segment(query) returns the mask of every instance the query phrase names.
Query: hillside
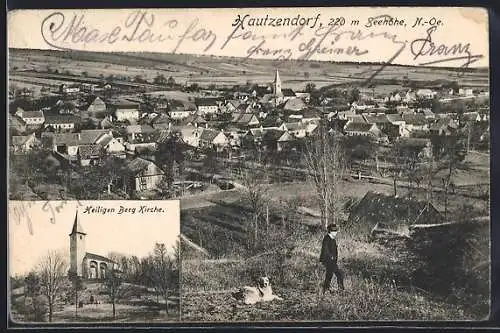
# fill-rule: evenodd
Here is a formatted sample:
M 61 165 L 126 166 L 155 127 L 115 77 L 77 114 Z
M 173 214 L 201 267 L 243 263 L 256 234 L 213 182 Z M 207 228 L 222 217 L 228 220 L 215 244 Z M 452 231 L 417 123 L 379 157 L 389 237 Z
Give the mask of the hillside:
M 288 61 L 278 63 L 272 60 L 248 59 L 229 57 L 202 56 L 182 54 L 150 53 L 103 53 L 79 51 L 66 52 L 46 50 L 9 49 L 9 68 L 12 74 L 21 75 L 22 71 L 31 70 L 44 71 L 57 68 L 60 73 L 68 73 L 90 77 L 124 76 L 132 77 L 139 75 L 150 81 L 159 74 L 173 77 L 178 83 L 195 82 L 202 84 L 213 84 L 232 86 L 238 84 L 243 85 L 248 82 L 262 84 L 270 82 L 275 69 L 279 68 L 283 85 L 293 89 L 304 89 L 306 82 L 314 82 L 317 87 L 348 84 L 365 80 L 380 68 L 380 64 L 366 63 L 343 63 L 308 61 Z M 398 88 L 404 76 L 413 81 L 457 81 L 460 85 L 485 88 L 489 86 L 488 69 L 471 69 L 464 73 L 457 69 L 390 65 L 377 75 L 377 90 L 381 92 Z

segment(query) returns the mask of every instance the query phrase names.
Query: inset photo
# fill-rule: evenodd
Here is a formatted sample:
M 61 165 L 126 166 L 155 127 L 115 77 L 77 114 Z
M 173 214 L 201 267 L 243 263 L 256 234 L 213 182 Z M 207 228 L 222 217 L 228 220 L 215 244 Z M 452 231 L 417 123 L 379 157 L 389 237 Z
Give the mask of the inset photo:
M 180 228 L 179 201 L 10 201 L 9 206 L 9 233 L 10 319 L 16 323 L 132 322 L 167 322 L 180 320 L 179 273 L 180 269 L 179 244 Z

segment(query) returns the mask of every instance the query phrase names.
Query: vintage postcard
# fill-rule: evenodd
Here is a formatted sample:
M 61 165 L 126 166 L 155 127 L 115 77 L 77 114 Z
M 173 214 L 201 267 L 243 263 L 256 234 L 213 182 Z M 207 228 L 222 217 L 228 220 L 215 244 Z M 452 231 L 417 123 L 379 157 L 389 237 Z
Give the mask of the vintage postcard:
M 31 224 L 11 222 L 11 285 L 13 317 L 17 321 L 33 321 L 34 296 L 26 296 L 36 266 L 34 256 L 70 243 L 74 220 L 80 218 L 89 250 L 101 259 L 92 261 L 76 249 L 63 255 L 93 288 L 83 292 L 79 301 L 68 300 L 37 319 L 47 321 L 109 320 L 140 321 L 174 320 L 179 310 L 181 322 L 420 320 L 485 320 L 490 312 L 490 117 L 488 12 L 483 8 L 437 7 L 312 7 L 286 8 L 18 10 L 8 13 L 9 116 L 9 197 L 22 207 L 33 203 Z M 92 276 L 101 281 L 101 266 L 110 267 L 113 251 L 138 260 L 154 259 L 156 243 L 169 245 L 172 236 L 180 236 L 180 285 L 165 298 L 146 280 L 127 280 L 143 293 L 117 301 L 114 317 L 105 284 L 92 284 Z M 98 207 L 115 204 L 126 208 L 170 199 L 180 200 L 180 223 L 167 213 L 146 215 L 85 214 L 85 207 L 76 207 L 75 199 Z M 53 224 L 44 202 L 71 201 Z M 136 274 L 138 267 L 128 266 L 128 274 Z M 17 215 L 26 216 L 24 208 L 17 208 Z M 180 294 L 180 311 L 175 296 Z
M 180 243 L 179 202 L 175 200 L 151 201 L 116 201 L 10 201 L 9 206 L 9 238 L 10 318 L 14 323 L 142 322 L 163 322 L 178 321 L 180 317 L 179 275 L 180 271 Z

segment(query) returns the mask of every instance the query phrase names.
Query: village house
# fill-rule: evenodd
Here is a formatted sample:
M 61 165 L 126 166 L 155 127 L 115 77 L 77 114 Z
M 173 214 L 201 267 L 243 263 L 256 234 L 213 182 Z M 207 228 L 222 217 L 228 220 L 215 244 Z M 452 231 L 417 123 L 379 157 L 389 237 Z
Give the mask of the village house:
M 473 96 L 474 94 L 474 89 L 470 88 L 459 88 L 459 90 L 458 94 L 462 96 Z
M 419 224 L 433 224 L 442 222 L 443 218 L 433 205 L 427 202 L 412 200 L 402 197 L 396 197 L 370 191 L 369 190 L 362 199 L 352 206 L 347 223 L 349 227 L 355 228 L 359 231 L 361 235 L 368 236 L 376 226 L 379 228 L 385 228 L 404 233 L 410 225 Z
M 193 112 L 194 111 L 178 108 L 176 109 L 174 109 L 167 111 L 167 113 L 170 117 L 171 119 L 175 120 L 184 119 L 190 116 Z
M 316 108 L 308 108 L 301 111 L 302 118 L 301 116 L 301 122 L 307 123 L 312 122 L 319 122 L 321 119 L 321 111 Z
M 368 136 L 379 137 L 381 133 L 380 129 L 378 127 L 375 123 L 369 124 L 367 123 L 349 122 L 344 126 L 344 131 L 347 136 Z
M 285 131 L 291 133 L 294 137 L 298 138 L 302 138 L 306 137 L 307 133 L 307 124 L 300 122 L 295 122 L 291 123 L 284 123 L 280 126 L 279 127 L 280 130 Z
M 61 84 L 59 88 L 60 93 L 67 94 L 72 94 L 79 93 L 80 91 L 80 86 L 76 84 L 70 84 L 72 85 L 65 84 Z
M 435 97 L 436 93 L 430 89 L 418 89 L 416 93 L 417 98 L 424 99 L 432 99 Z
M 428 131 L 429 129 L 429 122 L 425 117 L 423 114 L 403 114 L 402 117 L 405 122 L 405 126 L 408 131 L 411 132 L 415 130 L 424 131 Z
M 199 147 L 199 143 L 201 134 L 203 130 L 202 128 L 196 127 L 191 125 L 187 125 L 185 126 L 173 126 L 172 128 L 172 132 L 179 133 L 183 142 L 190 146 L 195 147 Z
M 78 133 L 42 133 L 42 138 L 45 137 L 52 142 L 52 150 L 69 161 L 74 162 L 78 160 L 78 148 L 83 145 L 91 145 L 96 144 L 99 142 L 103 143 L 104 142 L 99 140 L 107 135 L 112 135 L 112 131 L 102 129 L 100 130 L 83 130 Z
M 354 114 L 356 115 L 347 115 L 346 117 L 346 121 L 347 119 L 348 123 L 367 123 L 365 119 L 362 115 Z
M 288 132 L 278 129 L 269 129 L 262 133 L 261 141 L 260 139 L 261 145 L 261 147 L 266 150 L 277 150 L 278 148 L 278 141 L 282 136 L 284 134 Z
M 283 102 L 284 103 L 280 106 L 283 110 L 288 111 L 299 111 L 305 108 L 306 106 L 305 102 L 302 99 L 294 97 L 292 98 L 290 98 Z
M 142 129 L 138 131 L 133 131 L 127 134 L 127 140 L 124 144 L 126 149 L 126 153 L 133 154 L 141 153 L 147 151 L 151 152 L 156 150 L 158 146 L 157 141 L 159 132 L 153 128 L 152 132 L 151 129 L 147 128 L 142 131 Z
M 386 117 L 389 123 L 390 123 L 397 126 L 403 126 L 406 124 L 401 114 L 387 114 Z
M 306 92 L 296 92 L 295 95 L 296 97 L 302 99 L 307 105 L 310 101 L 310 93 Z
M 13 133 L 17 134 L 21 134 L 25 132 L 27 128 L 27 124 L 26 123 L 23 119 L 18 116 L 9 114 L 8 122 L 9 128 L 9 130 Z
M 22 119 L 26 124 L 29 127 L 35 127 L 42 126 L 42 125 L 45 121 L 45 117 L 42 111 L 38 110 L 34 111 L 26 111 L 21 108 L 17 108 L 15 115 Z
M 75 116 L 69 115 L 47 115 L 45 118 L 44 128 L 52 128 L 57 131 L 73 131 L 78 123 L 80 122 L 80 118 Z
M 127 178 L 123 180 L 128 184 L 127 189 L 130 191 L 142 192 L 143 191 L 158 190 L 165 177 L 164 171 L 159 168 L 154 162 L 138 157 L 137 157 L 127 163 L 128 172 L 123 176 Z
M 198 112 L 203 115 L 210 114 L 214 114 L 218 112 L 219 110 L 219 99 L 215 98 L 198 98 L 196 99 L 195 100 L 195 104 Z
M 241 145 L 241 139 L 246 133 L 246 131 L 237 127 L 231 126 L 224 128 L 224 132 L 227 138 L 228 138 L 228 142 L 229 146 L 234 147 L 240 147 Z
M 430 158 L 432 155 L 432 141 L 428 138 L 400 138 L 396 141 L 398 145 L 403 148 L 412 148 L 418 152 L 418 158 Z
M 227 100 L 224 106 L 225 106 L 225 111 L 228 112 L 232 112 L 236 111 L 238 107 L 242 104 L 242 101 L 234 99 L 230 100 Z
M 374 108 L 376 106 L 373 104 L 368 104 L 364 101 L 353 101 L 351 104 L 351 108 L 350 110 L 354 112 L 359 111 L 363 111 L 365 110 Z
M 90 96 L 87 100 L 86 102 L 87 104 L 84 108 L 85 111 L 92 112 L 102 112 L 106 111 L 106 105 L 105 103 L 100 97 L 96 96 Z
M 431 124 L 429 130 L 431 134 L 438 135 L 452 135 L 457 133 L 458 126 L 458 122 L 448 117 L 439 119 L 438 120 Z
M 423 114 L 425 118 L 425 119 L 429 119 L 431 120 L 435 118 L 435 114 L 430 110 L 432 109 L 425 108 L 427 109 L 422 109 L 418 110 L 418 112 Z
M 463 117 L 466 122 L 479 122 L 483 120 L 483 119 L 479 113 L 480 112 L 467 112 L 463 113 Z
M 383 132 L 387 135 L 389 139 L 393 139 L 401 137 L 408 137 L 410 136 L 410 132 L 409 132 L 404 124 L 396 123 L 389 123 L 384 126 Z
M 199 143 L 200 147 L 207 148 L 214 148 L 218 150 L 221 150 L 229 144 L 229 141 L 225 134 L 221 131 L 210 129 L 205 128 L 201 133 Z
M 102 156 L 102 149 L 101 145 L 97 144 L 92 144 L 90 145 L 79 145 L 78 148 L 77 157 L 80 164 L 82 167 L 93 165 L 98 165 L 99 162 Z
M 254 126 L 258 126 L 260 123 L 256 115 L 252 113 L 233 113 L 231 123 L 235 125 L 235 126 L 244 127 Z
M 114 115 L 116 118 L 116 120 L 121 122 L 126 121 L 131 122 L 135 122 L 139 119 L 140 115 L 139 110 L 139 104 L 134 102 L 124 101 L 120 101 L 122 102 L 117 102 L 110 104 L 114 110 Z
M 95 143 L 101 146 L 103 151 L 108 155 L 113 155 L 117 157 L 125 158 L 125 153 L 126 149 L 122 138 L 116 138 L 110 133 L 106 133 L 98 138 Z
M 37 137 L 36 139 L 35 133 L 32 133 L 32 134 L 24 136 L 12 136 L 10 143 L 10 145 L 14 153 L 25 153 L 40 145 L 40 141 Z
M 379 129 L 383 130 L 386 125 L 390 123 L 386 115 L 382 113 L 383 114 L 362 114 L 363 118 L 364 118 L 366 123 L 371 124 L 376 124 Z

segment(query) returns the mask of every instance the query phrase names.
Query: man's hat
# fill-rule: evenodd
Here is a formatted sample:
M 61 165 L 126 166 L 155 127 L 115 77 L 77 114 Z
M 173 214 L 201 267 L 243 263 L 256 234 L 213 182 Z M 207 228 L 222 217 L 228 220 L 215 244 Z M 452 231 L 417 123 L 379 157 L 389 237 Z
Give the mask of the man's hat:
M 338 228 L 336 224 L 329 224 L 327 227 L 327 231 L 329 232 L 334 231 L 338 231 Z

